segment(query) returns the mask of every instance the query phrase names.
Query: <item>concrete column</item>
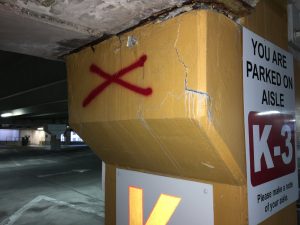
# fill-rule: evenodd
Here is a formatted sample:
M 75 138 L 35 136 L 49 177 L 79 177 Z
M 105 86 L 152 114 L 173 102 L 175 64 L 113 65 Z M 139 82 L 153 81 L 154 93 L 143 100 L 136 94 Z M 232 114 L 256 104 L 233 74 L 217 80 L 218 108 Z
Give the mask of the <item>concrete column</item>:
M 213 185 L 215 225 L 248 225 L 247 198 L 247 183 L 244 129 L 242 63 L 242 25 L 220 13 L 208 10 L 198 10 L 182 14 L 169 20 L 159 23 L 148 24 L 94 46 L 68 56 L 67 61 L 70 102 L 69 106 L 70 114 L 69 120 L 72 127 L 106 164 L 105 200 L 106 204 L 106 224 L 112 225 L 116 224 L 116 168 L 125 168 L 189 180 L 208 183 Z M 286 18 L 286 10 L 279 5 L 274 6 L 271 1 L 261 1 L 252 15 L 243 18 L 240 22 L 283 48 L 287 47 L 286 24 L 282 22 L 282 17 Z M 271 217 L 261 224 L 282 225 L 286 220 L 291 225 L 296 225 L 296 206 L 292 204 Z M 137 42 L 133 45 L 126 44 L 133 36 Z
M 70 145 L 71 141 L 71 131 L 67 129 L 64 133 L 65 140 L 65 144 L 68 145 Z
M 50 149 L 53 150 L 60 150 L 61 146 L 60 136 L 58 139 L 56 135 L 51 135 L 50 144 Z
M 66 129 L 66 125 L 62 124 L 48 124 L 45 128 L 44 127 L 45 131 L 51 135 L 50 144 L 51 151 L 52 150 L 59 150 L 61 146 L 61 143 L 60 138 L 63 133 L 64 135 L 64 133 Z

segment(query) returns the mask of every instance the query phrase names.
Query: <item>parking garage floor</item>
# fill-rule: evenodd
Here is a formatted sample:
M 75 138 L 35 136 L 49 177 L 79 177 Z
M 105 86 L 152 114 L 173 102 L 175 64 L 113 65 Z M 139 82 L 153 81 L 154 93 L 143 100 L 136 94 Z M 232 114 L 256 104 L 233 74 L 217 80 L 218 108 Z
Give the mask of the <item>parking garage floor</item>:
M 0 146 L 0 225 L 97 225 L 104 225 L 104 195 L 101 189 L 101 162 L 89 148 L 80 146 L 74 147 L 67 147 L 59 151 L 50 151 L 48 147 L 25 147 Z M 300 218 L 300 212 L 298 208 L 297 213 Z M 298 207 L 300 207 L 300 201 L 298 201 Z M 300 225 L 300 220 L 298 220 L 298 224 Z
M 43 225 L 104 225 L 104 207 L 103 194 L 101 188 L 101 162 L 88 148 L 84 147 L 70 149 L 68 148 L 58 151 L 51 151 L 40 148 L 27 148 L 0 146 L 0 225 L 30 225 L 34 224 Z

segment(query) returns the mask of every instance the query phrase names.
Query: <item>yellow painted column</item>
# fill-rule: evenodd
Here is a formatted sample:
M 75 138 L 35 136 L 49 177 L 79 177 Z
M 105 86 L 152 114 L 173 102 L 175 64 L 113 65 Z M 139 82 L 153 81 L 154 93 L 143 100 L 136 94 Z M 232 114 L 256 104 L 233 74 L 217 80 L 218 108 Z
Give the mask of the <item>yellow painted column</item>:
M 248 224 L 245 144 L 244 129 L 242 73 L 242 25 L 217 12 L 204 10 L 189 12 L 159 23 L 149 23 L 119 36 L 115 36 L 92 47 L 88 47 L 67 57 L 69 96 L 70 125 L 107 164 L 106 177 L 106 225 L 115 225 L 115 216 L 116 191 L 115 186 L 116 168 L 124 168 L 178 178 L 205 182 L 213 185 L 214 193 L 214 217 L 216 225 L 244 225 Z M 287 15 L 280 5 L 274 6 L 272 1 L 261 1 L 252 15 L 241 20 L 242 24 L 283 48 L 287 48 L 286 25 L 280 20 Z M 296 209 L 294 203 L 261 224 L 283 225 L 284 221 L 289 221 L 288 225 L 296 225 Z M 276 33 L 270 26 L 274 23 L 278 24 Z

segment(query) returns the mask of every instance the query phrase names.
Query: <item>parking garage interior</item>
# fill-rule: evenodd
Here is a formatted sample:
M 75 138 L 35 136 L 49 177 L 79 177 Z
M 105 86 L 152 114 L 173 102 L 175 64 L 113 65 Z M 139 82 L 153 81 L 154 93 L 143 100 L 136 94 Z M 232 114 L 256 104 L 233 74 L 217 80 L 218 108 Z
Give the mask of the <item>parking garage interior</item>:
M 119 194 L 117 180 L 123 170 L 151 174 L 164 177 L 209 184 L 214 188 L 213 225 L 250 225 L 248 218 L 247 182 L 246 163 L 245 153 L 242 96 L 243 85 L 231 73 L 242 73 L 242 31 L 242 27 L 247 27 L 291 54 L 294 65 L 295 89 L 295 108 L 293 112 L 296 130 L 295 151 L 298 157 L 299 135 L 299 113 L 300 39 L 300 2 L 296 0 L 281 1 L 255 0 L 220 0 L 206 1 L 198 0 L 122 1 L 10 0 L 0 0 L 0 185 L 0 225 L 116 225 L 133 225 L 152 224 L 150 211 L 158 197 L 145 207 L 146 212 L 138 222 L 131 220 L 130 209 L 120 210 L 121 201 L 131 208 L 128 198 Z M 300 202 L 296 200 L 260 221 L 264 225 L 279 225 L 284 221 L 290 225 L 300 224 Z M 170 216 L 166 222 L 156 221 L 157 225 L 182 225 Z M 218 68 L 223 68 L 224 78 L 216 76 Z M 155 81 L 147 82 L 149 73 L 155 76 Z M 161 71 L 176 74 L 165 78 Z M 226 49 L 226 43 L 239 49 Z M 225 95 L 232 95 L 234 100 L 228 100 Z M 142 73 L 141 77 L 135 78 L 137 73 Z M 241 92 L 232 92 L 232 87 Z M 185 224 L 197 224 L 191 221 Z

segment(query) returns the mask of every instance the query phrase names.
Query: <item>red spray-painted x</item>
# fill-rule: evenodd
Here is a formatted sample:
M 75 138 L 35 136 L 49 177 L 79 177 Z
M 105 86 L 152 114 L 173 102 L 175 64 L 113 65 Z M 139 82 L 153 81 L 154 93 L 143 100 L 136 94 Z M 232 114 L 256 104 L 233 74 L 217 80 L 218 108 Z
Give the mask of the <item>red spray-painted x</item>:
M 92 90 L 84 100 L 82 104 L 83 107 L 85 107 L 103 91 L 110 85 L 114 83 L 118 84 L 136 93 L 146 96 L 152 94 L 152 88 L 148 87 L 149 88 L 143 88 L 130 83 L 125 81 L 121 79 L 120 78 L 125 75 L 139 67 L 143 67 L 146 60 L 147 60 L 147 56 L 146 55 L 142 55 L 137 61 L 126 67 L 111 75 L 107 73 L 93 63 L 90 67 L 90 71 L 95 74 L 98 75 L 106 80 L 98 86 Z

